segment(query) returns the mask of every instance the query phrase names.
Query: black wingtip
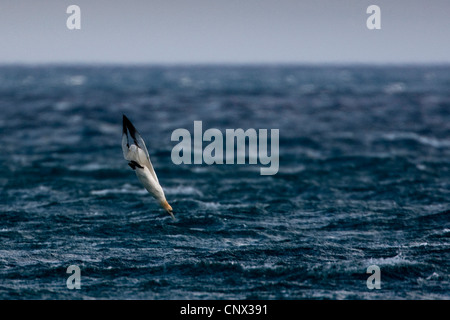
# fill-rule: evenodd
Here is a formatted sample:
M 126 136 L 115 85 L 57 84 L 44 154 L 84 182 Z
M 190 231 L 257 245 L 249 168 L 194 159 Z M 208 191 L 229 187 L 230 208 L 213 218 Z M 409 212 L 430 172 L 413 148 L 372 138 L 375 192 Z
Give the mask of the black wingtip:
M 138 132 L 134 126 L 128 118 L 123 114 L 123 133 L 126 134 L 128 129 L 128 131 L 130 134 L 136 145 L 139 146 L 138 142 L 136 138 L 136 133 L 138 133 Z
M 123 122 L 124 126 L 128 128 L 131 132 L 130 128 L 131 130 L 131 128 L 134 129 L 134 127 L 129 119 L 123 114 Z
M 129 121 L 127 117 L 123 114 L 123 134 L 127 134 L 127 128 L 126 124 L 128 120 Z
M 123 114 L 123 126 L 124 130 L 127 129 L 130 133 L 133 138 L 136 131 L 135 127 L 133 125 L 129 119 Z

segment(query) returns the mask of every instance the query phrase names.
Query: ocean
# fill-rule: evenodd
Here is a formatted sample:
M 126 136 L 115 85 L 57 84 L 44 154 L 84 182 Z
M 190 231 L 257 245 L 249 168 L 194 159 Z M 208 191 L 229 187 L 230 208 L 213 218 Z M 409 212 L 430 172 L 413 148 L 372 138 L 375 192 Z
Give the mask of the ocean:
M 100 66 L 13 65 L 0 67 L 0 299 L 323 299 L 450 299 L 450 66 L 389 66 L 339 65 L 317 66 L 286 65 Z M 202 121 L 203 129 L 279 129 L 279 171 L 272 175 L 260 175 L 260 164 L 174 164 L 171 155 L 177 142 L 170 139 L 174 130 L 184 128 L 193 134 L 194 121 Z M 123 157 L 121 147 L 123 113 L 131 120 L 146 142 L 155 170 L 176 218 L 172 219 L 143 188 Z M 74 274 L 79 281 L 79 288 L 70 288 Z M 78 267 L 79 274 L 68 272 L 69 265 Z M 368 272 L 370 266 L 378 267 L 378 273 Z M 371 286 L 373 279 L 378 279 L 378 287 Z

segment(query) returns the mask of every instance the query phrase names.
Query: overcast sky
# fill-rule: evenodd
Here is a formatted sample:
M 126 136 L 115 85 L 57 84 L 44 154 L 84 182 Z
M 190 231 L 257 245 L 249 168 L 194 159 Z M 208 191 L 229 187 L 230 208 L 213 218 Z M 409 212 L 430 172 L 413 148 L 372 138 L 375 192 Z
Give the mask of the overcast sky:
M 237 63 L 450 63 L 450 0 L 268 0 L 58 0 L 0 0 L 0 63 Z M 66 10 L 71 3 L 81 7 L 81 30 L 69 30 L 66 26 L 67 15 Z M 381 30 L 369 30 L 366 26 L 367 15 L 366 10 L 371 3 L 381 7 Z

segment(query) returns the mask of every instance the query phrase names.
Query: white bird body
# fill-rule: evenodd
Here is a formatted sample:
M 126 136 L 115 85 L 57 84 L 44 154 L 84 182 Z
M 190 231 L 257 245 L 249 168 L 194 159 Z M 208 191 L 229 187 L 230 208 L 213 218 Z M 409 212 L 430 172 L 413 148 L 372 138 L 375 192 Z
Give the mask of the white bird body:
M 171 216 L 175 220 L 171 207 L 166 200 L 164 192 L 159 182 L 150 159 L 145 143 L 140 135 L 125 115 L 124 114 L 123 119 L 122 148 L 124 157 L 128 162 L 129 166 L 134 170 L 139 180 L 145 188 L 159 203 Z M 130 145 L 128 137 L 128 133 L 129 133 L 134 143 Z

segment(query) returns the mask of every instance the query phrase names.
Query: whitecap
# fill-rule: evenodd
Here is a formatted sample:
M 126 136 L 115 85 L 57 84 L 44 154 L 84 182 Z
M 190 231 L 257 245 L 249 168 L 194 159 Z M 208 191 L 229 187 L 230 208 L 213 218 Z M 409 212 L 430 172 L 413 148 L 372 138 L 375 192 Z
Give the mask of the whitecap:
M 170 187 L 164 188 L 165 193 L 171 195 L 190 195 L 203 196 L 203 193 L 199 190 L 191 186 L 179 186 L 175 187 Z
M 450 140 L 444 139 L 438 139 L 430 137 L 423 136 L 415 133 L 413 132 L 390 132 L 392 133 L 387 133 L 382 135 L 383 138 L 392 141 L 399 140 L 410 139 L 422 144 L 431 146 L 437 148 L 441 148 L 450 147 Z
M 120 188 L 103 189 L 99 190 L 93 190 L 89 193 L 92 195 L 101 196 L 103 196 L 111 194 L 141 194 L 143 195 L 148 193 L 145 189 L 140 189 L 132 188 L 127 184 Z
M 109 134 L 114 134 L 120 132 L 121 128 L 120 126 L 107 123 L 100 123 L 99 125 L 98 123 L 98 128 L 102 133 Z
M 412 243 L 411 243 L 409 247 L 413 248 L 418 247 L 424 247 L 428 246 L 428 243 L 426 242 L 414 242 Z
M 404 92 L 406 90 L 406 86 L 404 83 L 400 82 L 394 82 L 396 83 L 391 83 L 387 85 L 384 89 L 384 92 L 388 94 L 392 94 Z
M 425 171 L 427 170 L 427 167 L 425 165 L 421 164 L 416 164 L 416 167 L 418 170 Z
M 86 81 L 86 77 L 82 75 L 71 75 L 73 76 L 68 76 L 64 81 L 66 85 L 73 86 L 78 86 L 83 85 Z
M 434 272 L 431 275 L 426 278 L 426 280 L 436 280 L 440 279 L 440 275 L 438 273 Z
M 412 264 L 414 263 L 405 259 L 404 258 L 401 253 L 400 253 L 395 256 L 386 258 L 379 258 L 373 259 L 375 258 L 370 258 L 368 262 L 370 265 L 387 266 L 385 265 L 392 266 L 407 264 Z
M 100 164 L 96 162 L 91 162 L 93 163 L 89 163 L 82 165 L 72 165 L 68 167 L 70 169 L 68 170 L 78 171 L 89 172 L 96 171 L 104 169 L 110 169 L 111 167 L 107 165 L 103 164 Z

